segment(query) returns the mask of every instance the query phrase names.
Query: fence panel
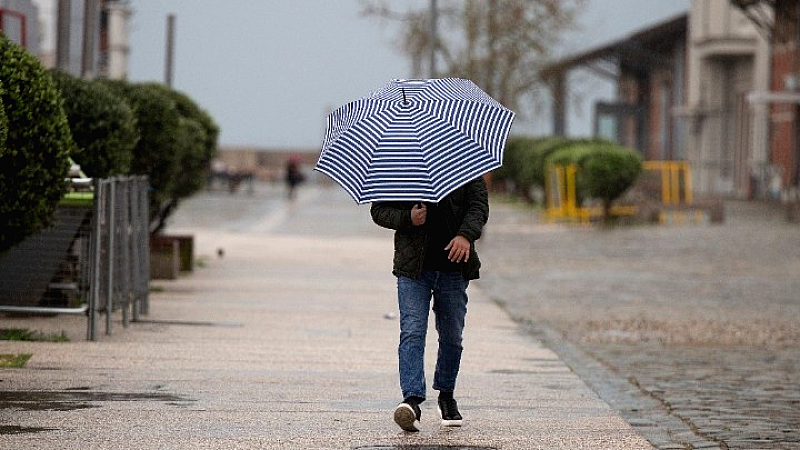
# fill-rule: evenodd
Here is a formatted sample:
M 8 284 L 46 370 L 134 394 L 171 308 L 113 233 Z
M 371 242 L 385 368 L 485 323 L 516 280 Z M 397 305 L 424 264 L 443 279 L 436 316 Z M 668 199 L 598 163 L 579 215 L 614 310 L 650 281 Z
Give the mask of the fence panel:
M 137 321 L 140 313 L 146 313 L 149 287 L 149 258 L 144 254 L 149 251 L 148 183 L 145 177 L 101 179 L 95 185 L 96 220 L 94 224 L 92 276 L 93 283 L 90 292 L 90 322 L 88 339 L 96 339 L 97 331 L 97 317 L 101 314 L 105 314 L 105 333 L 110 335 L 112 328 L 112 314 L 121 310 L 123 326 L 127 328 L 132 318 Z
M 148 309 L 149 273 L 149 245 L 148 184 L 146 176 L 96 180 L 91 184 L 92 188 L 68 194 L 57 208 L 54 226 L 39 232 L 0 255 L 0 312 L 36 314 L 85 314 L 87 318 L 87 339 L 96 340 L 98 318 L 104 313 L 106 318 L 106 335 L 111 333 L 112 313 L 122 310 L 124 327 L 132 320 L 137 320 L 139 314 L 146 314 Z M 88 179 L 81 179 L 80 183 L 73 181 L 74 185 L 90 186 Z

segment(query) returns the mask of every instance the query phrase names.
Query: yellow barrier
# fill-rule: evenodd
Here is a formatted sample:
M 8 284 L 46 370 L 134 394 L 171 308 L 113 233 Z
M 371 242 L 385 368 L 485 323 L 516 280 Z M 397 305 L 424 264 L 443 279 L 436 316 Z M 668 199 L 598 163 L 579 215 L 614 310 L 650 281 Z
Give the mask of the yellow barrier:
M 644 170 L 654 172 L 660 172 L 661 188 L 661 203 L 665 206 L 671 206 L 692 205 L 693 201 L 691 172 L 689 163 L 684 161 L 644 161 L 643 166 Z M 682 224 L 686 221 L 685 212 L 681 209 L 671 211 L 667 210 L 660 210 L 658 218 L 660 223 L 664 223 L 670 220 L 678 224 Z M 693 212 L 695 222 L 702 222 L 704 218 L 703 211 L 698 209 Z
M 690 167 L 688 162 L 682 161 L 644 161 L 643 166 L 644 170 L 660 172 L 661 178 L 661 200 L 663 205 L 669 205 L 692 204 L 692 188 Z
M 548 165 L 545 184 L 546 204 L 545 217 L 554 220 L 563 219 L 585 223 L 589 223 L 593 217 L 601 217 L 603 213 L 603 208 L 598 206 L 590 207 L 583 207 L 578 205 L 576 191 L 577 184 L 576 179 L 578 170 L 576 164 L 570 164 L 566 166 L 558 165 Z M 634 215 L 636 211 L 636 206 L 613 206 L 610 213 L 617 216 Z
M 548 165 L 545 185 L 546 201 L 546 217 L 550 219 L 564 219 L 587 223 L 594 217 L 601 217 L 603 208 L 597 207 L 583 207 L 577 204 L 576 189 L 577 166 L 573 163 L 565 166 L 559 165 Z M 689 163 L 684 161 L 644 161 L 643 166 L 644 171 L 659 172 L 661 204 L 667 206 L 691 205 L 693 201 L 691 173 Z M 612 215 L 632 215 L 636 213 L 636 206 L 616 206 L 612 208 Z M 674 220 L 682 223 L 684 218 L 683 211 L 676 211 Z M 667 221 L 666 212 L 660 211 L 660 222 Z

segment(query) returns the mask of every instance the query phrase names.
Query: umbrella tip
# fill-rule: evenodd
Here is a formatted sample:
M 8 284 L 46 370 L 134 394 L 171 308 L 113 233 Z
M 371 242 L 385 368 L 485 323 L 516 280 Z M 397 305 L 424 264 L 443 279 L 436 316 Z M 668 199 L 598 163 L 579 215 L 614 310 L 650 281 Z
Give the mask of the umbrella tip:
M 401 90 L 403 98 L 403 105 L 407 105 L 408 102 L 407 101 L 406 95 L 403 87 L 401 87 Z

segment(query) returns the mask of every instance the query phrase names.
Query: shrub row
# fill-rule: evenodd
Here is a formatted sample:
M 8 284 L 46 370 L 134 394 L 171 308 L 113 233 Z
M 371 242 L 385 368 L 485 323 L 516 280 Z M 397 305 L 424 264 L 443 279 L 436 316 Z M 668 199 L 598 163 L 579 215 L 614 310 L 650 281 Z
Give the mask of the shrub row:
M 37 59 L 0 34 L 0 100 L 5 111 L 5 122 L 7 129 L 4 145 L 0 146 L 0 253 L 40 229 L 52 223 L 56 205 L 66 191 L 65 179 L 69 169 L 69 155 L 75 147 L 62 106 L 62 100 L 54 83 Z
M 0 170 L 0 253 L 51 222 L 55 208 L 67 188 L 65 182 L 71 156 L 90 177 L 102 178 L 118 175 L 147 175 L 150 181 L 150 228 L 153 233 L 160 231 L 179 202 L 202 187 L 208 167 L 216 153 L 219 130 L 212 118 L 186 95 L 155 83 L 131 83 L 120 81 L 87 81 L 59 72 L 46 72 L 37 59 L 0 35 Z

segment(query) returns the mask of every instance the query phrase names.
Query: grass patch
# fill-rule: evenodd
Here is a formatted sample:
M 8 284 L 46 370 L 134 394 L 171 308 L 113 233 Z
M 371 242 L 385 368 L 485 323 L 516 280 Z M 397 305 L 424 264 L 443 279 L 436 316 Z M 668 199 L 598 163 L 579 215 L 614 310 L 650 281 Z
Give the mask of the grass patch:
M 21 368 L 25 366 L 25 365 L 32 356 L 32 354 L 0 354 L 0 368 Z
M 25 329 L 0 329 L 0 340 L 17 341 L 55 342 L 69 342 L 70 340 L 64 331 L 57 333 L 51 333 L 47 334 Z

